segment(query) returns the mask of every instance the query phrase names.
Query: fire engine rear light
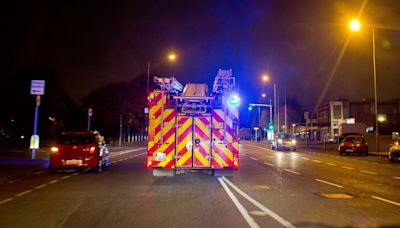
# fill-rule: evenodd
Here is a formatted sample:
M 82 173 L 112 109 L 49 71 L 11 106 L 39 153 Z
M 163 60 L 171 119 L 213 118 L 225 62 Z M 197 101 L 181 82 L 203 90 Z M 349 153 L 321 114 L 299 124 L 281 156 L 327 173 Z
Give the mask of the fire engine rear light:
M 57 147 L 51 147 L 50 149 L 52 153 L 52 154 L 59 155 L 59 148 Z
M 234 168 L 238 168 L 239 166 L 239 164 L 238 157 L 234 157 L 233 162 Z
M 147 159 L 147 168 L 151 168 L 152 166 L 153 161 L 153 157 L 152 156 L 148 156 Z

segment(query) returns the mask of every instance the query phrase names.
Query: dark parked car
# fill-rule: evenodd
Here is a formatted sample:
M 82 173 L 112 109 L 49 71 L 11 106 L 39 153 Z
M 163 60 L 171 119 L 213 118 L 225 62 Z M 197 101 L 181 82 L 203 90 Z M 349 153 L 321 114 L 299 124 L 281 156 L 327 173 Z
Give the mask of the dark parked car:
M 357 154 L 364 155 L 368 155 L 368 145 L 365 139 L 362 135 L 356 134 L 350 134 L 345 136 L 343 140 L 340 144 L 339 147 L 340 155 Z
M 389 154 L 389 161 L 392 162 L 396 162 L 400 161 L 400 139 L 396 139 L 391 145 L 390 143 Z
M 59 137 L 55 146 L 51 147 L 49 171 L 53 173 L 61 169 L 77 169 L 94 168 L 98 172 L 103 172 L 103 165 L 107 167 L 109 166 L 109 155 L 107 147 L 105 146 L 104 139 L 97 131 L 69 131 L 67 132 L 63 132 Z

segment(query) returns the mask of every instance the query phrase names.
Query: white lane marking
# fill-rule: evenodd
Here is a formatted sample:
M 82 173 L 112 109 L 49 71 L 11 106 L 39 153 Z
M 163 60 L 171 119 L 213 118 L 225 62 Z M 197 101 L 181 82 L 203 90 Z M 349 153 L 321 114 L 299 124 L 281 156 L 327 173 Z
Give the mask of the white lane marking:
M 258 159 L 253 157 L 250 158 L 253 160 L 258 161 Z
M 304 160 L 309 160 L 309 158 L 305 157 L 299 157 Z
M 59 179 L 66 179 L 72 177 L 68 175 L 69 176 L 65 176 Z
M 147 148 L 145 147 L 139 147 L 141 148 L 131 149 L 125 150 L 117 152 L 110 152 L 110 157 L 112 157 L 124 154 L 133 152 L 143 150 Z
M 314 162 L 321 163 L 323 161 L 317 160 L 311 160 Z
M 1 201 L 0 200 L 0 205 L 11 201 L 14 199 L 12 198 L 9 198 L 5 199 Z
M 267 148 L 257 146 L 246 144 L 243 145 L 248 146 L 260 149 L 267 150 Z
M 400 180 L 400 177 L 395 176 L 393 177 L 392 178 Z
M 249 225 L 251 227 L 257 228 L 259 226 L 255 221 L 249 214 L 248 212 L 232 192 L 227 186 L 225 182 L 219 177 L 218 179 L 220 183 L 232 201 L 243 217 Z
M 287 169 L 283 169 L 286 171 L 297 175 L 299 175 L 301 174 L 297 172 L 292 170 Z
M 45 171 L 39 171 L 37 172 L 33 173 L 36 175 L 37 175 L 45 173 Z
M 235 185 L 226 178 L 223 175 L 222 180 L 223 180 L 231 187 L 242 196 L 245 198 L 255 206 L 266 213 L 272 218 L 279 222 L 283 226 L 292 228 L 296 226 L 294 226 L 289 222 L 285 220 L 277 214 L 260 203 L 254 199 L 252 198 L 241 190 Z
M 36 186 L 35 189 L 39 189 L 43 188 L 47 186 L 47 184 L 41 184 L 43 185 Z
M 276 166 L 272 164 L 267 162 L 266 162 L 263 163 L 269 166 L 273 166 L 271 167 Z
M 75 175 L 73 176 L 80 174 L 77 172 L 72 174 L 73 175 Z
M 47 183 L 52 184 L 53 184 L 59 181 L 60 180 L 54 180 Z
M 129 159 L 132 159 L 133 157 L 134 156 L 129 156 Z
M 20 197 L 27 194 L 32 192 L 32 190 L 27 190 L 18 194 L 16 194 L 16 197 Z
M 345 169 L 354 170 L 354 168 L 345 166 L 341 166 L 341 168 Z
M 390 200 L 376 196 L 373 195 L 372 198 L 382 201 L 392 204 L 398 206 L 400 206 L 400 203 Z
M 333 166 L 338 166 L 336 164 L 330 163 L 326 163 L 326 165 Z
M 343 188 L 343 186 L 336 184 L 326 181 L 319 179 L 315 179 L 316 181 L 327 184 L 333 186 L 340 188 Z
M 360 171 L 360 172 L 368 174 L 376 175 L 378 173 L 375 172 L 363 170 Z

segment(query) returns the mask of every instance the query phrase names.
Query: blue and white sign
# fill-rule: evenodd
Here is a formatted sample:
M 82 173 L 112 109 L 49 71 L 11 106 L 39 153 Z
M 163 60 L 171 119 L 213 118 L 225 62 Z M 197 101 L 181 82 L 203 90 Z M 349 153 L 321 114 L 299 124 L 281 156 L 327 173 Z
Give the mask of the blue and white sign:
M 43 80 L 32 80 L 31 83 L 30 94 L 33 95 L 44 95 L 45 87 L 45 81 Z

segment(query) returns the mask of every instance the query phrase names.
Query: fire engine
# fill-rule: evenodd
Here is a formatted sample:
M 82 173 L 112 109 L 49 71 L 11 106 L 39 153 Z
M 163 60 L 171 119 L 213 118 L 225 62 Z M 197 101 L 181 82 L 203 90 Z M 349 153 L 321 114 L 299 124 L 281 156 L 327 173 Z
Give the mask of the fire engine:
M 232 69 L 226 70 L 219 69 L 214 81 L 212 93 L 208 92 L 208 84 L 189 83 L 184 86 L 172 77 L 154 77 L 154 82 L 160 87 L 150 93 L 148 99 L 148 140 L 147 167 L 152 169 L 154 176 L 173 176 L 189 170 L 204 170 L 213 175 L 221 175 L 232 174 L 233 170 L 237 170 L 239 166 L 238 127 L 239 122 L 238 107 L 241 101 L 235 90 L 235 78 L 232 74 Z

